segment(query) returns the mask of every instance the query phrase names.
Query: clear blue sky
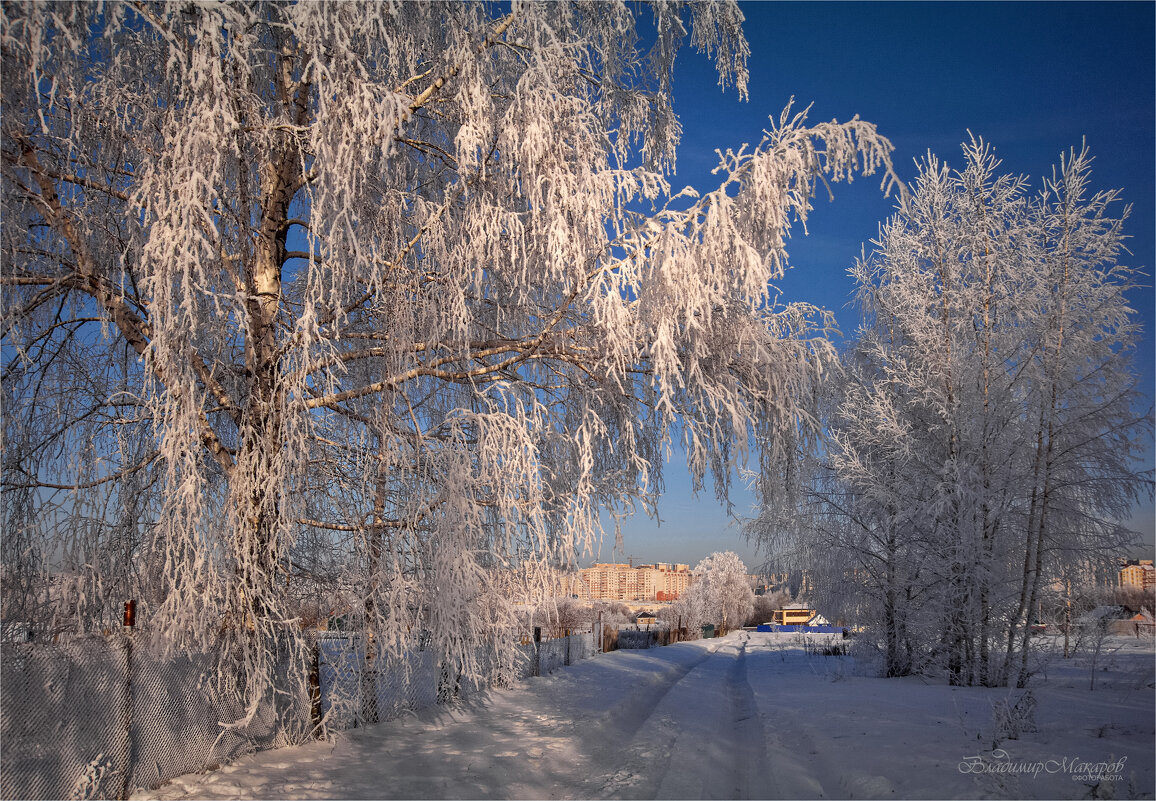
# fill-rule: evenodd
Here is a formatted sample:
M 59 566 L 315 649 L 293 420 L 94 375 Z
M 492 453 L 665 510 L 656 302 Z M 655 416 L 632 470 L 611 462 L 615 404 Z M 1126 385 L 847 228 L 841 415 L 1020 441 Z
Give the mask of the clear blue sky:
M 1133 210 L 1129 225 L 1131 261 L 1151 277 L 1156 260 L 1156 10 L 1154 3 L 802 3 L 743 2 L 750 51 L 750 102 L 740 103 L 734 91 L 722 94 L 707 59 L 687 51 L 680 56 L 674 104 L 685 126 L 675 186 L 711 187 L 714 150 L 758 141 L 770 115 L 777 115 L 793 94 L 802 106 L 814 102 L 811 120 L 847 119 L 855 114 L 874 123 L 896 145 L 895 164 L 905 181 L 914 177 L 914 161 L 930 150 L 955 165 L 968 129 L 994 145 L 1006 171 L 1031 175 L 1035 186 L 1064 152 L 1086 140 L 1094 156 L 1093 179 L 1095 189 L 1121 187 Z M 796 236 L 789 247 L 794 269 L 781 286 L 785 299 L 811 301 L 836 312 L 843 332 L 853 333 L 857 317 L 847 305 L 854 287 L 844 272 L 890 212 L 894 201 L 881 197 L 876 180 L 837 185 L 833 204 L 821 197 L 809 225 L 810 237 Z M 640 514 L 623 525 L 624 551 L 612 553 L 612 534 L 596 556 L 602 561 L 634 554 L 635 563 L 661 561 L 694 563 L 714 550 L 736 550 L 752 568 L 762 560 L 724 515 L 709 489 L 694 499 L 678 454 L 666 468 L 666 494 L 659 508 L 662 526 Z M 1146 328 L 1136 363 L 1150 399 L 1154 393 L 1153 296 L 1152 279 L 1132 300 Z M 1146 554 L 1151 557 L 1154 525 L 1152 504 L 1143 505 L 1132 524 L 1146 535 Z M 737 493 L 737 512 L 746 512 L 752 496 Z

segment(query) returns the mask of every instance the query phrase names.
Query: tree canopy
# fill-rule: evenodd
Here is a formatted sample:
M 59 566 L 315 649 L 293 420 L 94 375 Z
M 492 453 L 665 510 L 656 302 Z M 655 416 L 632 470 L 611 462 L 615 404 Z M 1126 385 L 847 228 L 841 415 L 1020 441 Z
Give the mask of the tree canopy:
M 745 94 L 747 48 L 736 3 L 655 4 L 648 35 L 626 3 L 516 3 L 506 14 L 485 3 L 95 3 L 3 4 L 3 190 L 4 616 L 92 630 L 115 620 L 122 598 L 138 598 L 141 618 L 171 648 L 219 649 L 241 666 L 242 684 L 253 698 L 276 683 L 275 657 L 310 617 L 346 611 L 365 621 L 386 653 L 407 649 L 414 631 L 428 630 L 448 676 L 484 677 L 510 653 L 508 582 L 535 582 L 549 564 L 566 564 L 600 532 L 600 513 L 648 508 L 661 488 L 663 449 L 680 442 L 698 487 L 709 474 L 725 499 L 732 469 L 752 456 L 763 474 L 786 476 L 799 442 L 815 436 L 814 387 L 832 354 L 808 305 L 777 305 L 767 286 L 785 266 L 784 240 L 793 220 L 805 219 L 816 184 L 882 171 L 885 189 L 893 183 L 889 143 L 864 120 L 812 124 L 790 109 L 771 119 L 757 146 L 719 151 L 718 185 L 704 193 L 670 186 L 680 132 L 670 93 L 675 56 L 688 45 L 714 59 L 721 87 Z

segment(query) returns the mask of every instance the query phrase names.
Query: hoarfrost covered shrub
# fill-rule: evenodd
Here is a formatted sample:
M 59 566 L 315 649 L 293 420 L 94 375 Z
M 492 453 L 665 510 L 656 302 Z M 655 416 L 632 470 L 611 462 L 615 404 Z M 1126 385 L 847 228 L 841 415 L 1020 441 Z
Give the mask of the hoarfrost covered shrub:
M 1035 720 L 1035 710 L 1038 702 L 1029 688 L 1017 696 L 1010 695 L 1002 699 L 997 699 L 992 702 L 992 715 L 995 734 L 993 748 L 1003 739 L 1017 740 L 1024 733 L 1037 731 Z
M 139 598 L 142 618 L 167 649 L 215 649 L 255 721 L 262 700 L 302 694 L 300 614 L 339 613 L 368 627 L 386 659 L 424 643 L 436 651 L 445 686 L 506 669 L 516 617 L 511 598 L 546 595 L 553 573 L 600 534 L 599 513 L 650 509 L 662 485 L 660 453 L 679 438 L 698 488 L 709 473 L 724 499 L 733 469 L 754 458 L 765 476 L 781 474 L 817 431 L 809 399 L 833 351 L 815 332 L 815 308 L 777 305 L 767 286 L 785 267 L 784 239 L 793 221 L 806 219 L 815 185 L 880 171 L 891 188 L 890 144 L 863 120 L 814 124 L 787 109 L 752 147 L 720 151 L 718 186 L 703 194 L 670 188 L 680 128 L 669 99 L 675 56 L 688 41 L 715 60 L 721 85 L 745 94 L 747 47 L 735 3 L 657 4 L 650 8 L 657 37 L 646 53 L 626 3 L 515 3 L 507 15 L 480 3 L 113 3 L 5 4 L 1 11 L 4 76 L 3 164 L 4 619 L 43 620 L 90 630 L 115 623 L 121 599 Z M 84 603 L 53 606 L 49 576 L 76 574 Z
M 714 553 L 699 562 L 693 570 L 695 577 L 682 599 L 693 629 L 710 622 L 726 629 L 742 626 L 754 610 L 754 594 L 747 576 L 746 566 L 736 553 L 728 551 Z
M 620 629 L 617 634 L 617 646 L 620 650 L 641 649 L 648 649 L 657 643 L 658 633 L 657 629 L 652 631 L 648 628 L 639 630 L 624 629 Z

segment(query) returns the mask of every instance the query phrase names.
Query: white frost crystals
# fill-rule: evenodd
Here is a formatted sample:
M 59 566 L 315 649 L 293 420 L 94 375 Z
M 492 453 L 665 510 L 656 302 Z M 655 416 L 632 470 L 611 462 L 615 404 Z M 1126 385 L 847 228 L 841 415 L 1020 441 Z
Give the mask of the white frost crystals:
M 337 613 L 363 621 L 386 659 L 425 642 L 438 653 L 448 685 L 498 671 L 511 654 L 509 581 L 570 560 L 599 534 L 599 511 L 650 507 L 661 484 L 662 448 L 680 435 L 697 482 L 711 471 L 721 493 L 753 440 L 765 474 L 791 462 L 797 439 L 813 437 L 812 388 L 831 353 L 805 306 L 775 307 L 767 286 L 784 268 L 783 237 L 793 218 L 805 219 L 814 184 L 882 170 L 889 184 L 891 145 L 862 120 L 807 126 L 805 116 L 785 114 L 757 147 L 721 156 L 719 188 L 702 196 L 671 198 L 668 182 L 680 130 L 668 96 L 674 58 L 687 37 L 716 58 L 721 82 L 745 93 L 746 46 L 735 4 L 654 5 L 656 41 L 646 54 L 625 3 L 515 3 L 508 16 L 474 3 L 4 4 L 3 331 L 5 618 L 91 631 L 116 624 L 122 599 L 138 598 L 141 621 L 171 648 L 216 649 L 252 703 L 275 686 L 296 693 L 304 683 L 276 667 L 300 646 L 300 628 Z M 70 601 L 52 593 L 50 578 L 66 575 L 79 590 Z M 639 199 L 654 205 L 649 217 L 631 209 Z
M 676 607 L 677 614 L 686 614 L 688 628 L 695 630 L 707 623 L 719 625 L 725 631 L 745 625 L 754 608 L 754 593 L 747 576 L 747 568 L 738 555 L 730 551 L 713 553 L 698 563 L 693 570 L 696 578 Z
M 1030 674 L 1030 623 L 1064 607 L 1063 588 L 1115 573 L 1115 562 L 1136 534 L 1122 527 L 1135 500 L 1152 494 L 1152 477 L 1136 459 L 1152 435 L 1151 408 L 1144 409 L 1131 359 L 1140 327 L 1126 295 L 1137 286 L 1138 270 L 1123 263 L 1125 207 L 1117 211 L 1119 191 L 1091 191 L 1091 157 L 1086 148 L 1069 152 L 1035 195 L 1022 176 L 1001 173 L 992 147 L 975 138 L 963 146 L 963 167 L 955 171 L 930 154 L 923 162 L 912 194 L 882 228 L 875 251 L 853 268 L 864 318 L 856 342 L 846 355 L 843 379 L 828 386 L 826 457 L 810 471 L 809 501 L 796 519 L 796 541 L 818 571 L 812 575 L 825 608 L 868 624 L 877 638 L 889 676 L 925 670 L 944 671 L 956 684 L 1024 685 Z M 772 531 L 770 516 L 757 531 Z

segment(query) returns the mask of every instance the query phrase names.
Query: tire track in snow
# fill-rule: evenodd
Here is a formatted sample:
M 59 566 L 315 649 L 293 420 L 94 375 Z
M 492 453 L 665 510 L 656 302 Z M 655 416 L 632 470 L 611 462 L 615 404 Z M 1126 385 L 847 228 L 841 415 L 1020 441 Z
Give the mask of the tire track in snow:
M 712 644 L 691 661 L 676 664 L 673 672 L 662 682 L 631 695 L 629 701 L 615 709 L 606 722 L 610 725 L 603 728 L 593 755 L 593 764 L 608 767 L 590 780 L 591 791 L 586 797 L 625 799 L 654 798 L 655 766 L 666 762 L 670 757 L 669 741 L 673 739 L 675 722 L 671 715 L 661 713 L 678 704 L 669 702 L 672 695 L 677 696 L 682 692 L 684 681 L 710 659 L 722 643 Z M 656 653 L 663 656 L 674 654 L 674 648 L 691 647 L 675 645 Z M 639 652 L 639 657 L 654 655 L 655 651 Z
M 750 636 L 744 632 L 740 652 L 732 670 L 729 685 L 731 708 L 734 763 L 732 767 L 733 785 L 732 797 L 736 799 L 763 799 L 780 797 L 770 767 L 766 751 L 766 733 L 757 705 L 754 691 L 748 679 L 748 663 L 747 646 Z
M 700 648 L 702 655 L 655 700 L 648 712 L 638 714 L 633 737 L 612 756 L 601 763 L 609 767 L 596 781 L 590 797 L 603 799 L 680 798 L 703 798 L 704 784 L 700 771 L 710 769 L 701 756 L 702 737 L 687 739 L 688 728 L 701 729 L 704 718 L 713 716 L 713 711 L 726 704 L 725 690 L 717 681 L 719 658 L 716 654 L 727 643 L 720 640 L 708 642 L 705 649 L 701 643 L 670 646 L 669 648 Z M 706 729 L 713 734 L 714 726 Z
M 776 789 L 767 765 L 764 728 L 747 675 L 746 635 L 741 640 L 727 639 L 712 643 L 704 656 L 661 697 L 637 729 L 637 737 L 601 777 L 593 798 L 736 799 L 777 797 Z
M 767 773 L 774 778 L 774 798 L 813 799 L 852 797 L 831 787 L 831 777 L 840 775 L 819 746 L 814 732 L 815 710 L 798 708 L 796 697 L 784 692 L 768 692 L 769 686 L 763 686 L 763 693 L 751 695 L 765 722 L 763 762 Z M 756 650 L 765 671 L 764 677 L 776 676 L 784 678 L 806 672 L 801 667 L 801 663 L 809 663 L 811 658 L 792 648 L 785 652 L 780 644 L 771 649 Z
M 631 701 L 615 710 L 612 715 L 616 722 L 621 722 L 617 746 L 622 747 L 629 743 L 650 720 L 654 713 L 667 697 L 691 672 L 695 670 L 714 654 L 718 647 L 705 650 L 701 657 L 690 663 L 676 665 L 673 675 L 665 681 L 631 696 Z

